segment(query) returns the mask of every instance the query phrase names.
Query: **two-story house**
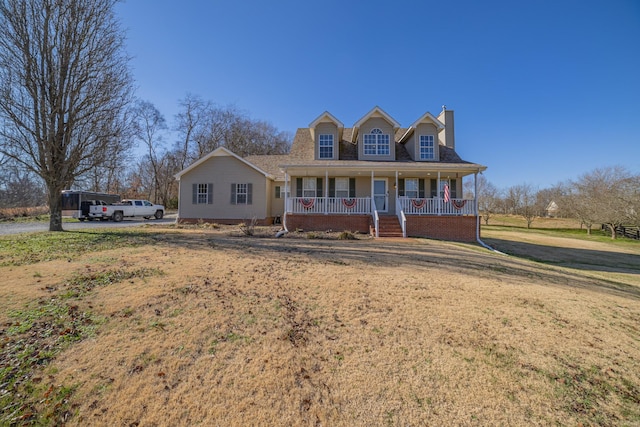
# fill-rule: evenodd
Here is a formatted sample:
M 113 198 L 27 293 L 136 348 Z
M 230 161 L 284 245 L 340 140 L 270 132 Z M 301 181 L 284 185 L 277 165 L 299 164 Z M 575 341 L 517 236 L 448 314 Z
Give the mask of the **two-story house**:
M 327 111 L 305 127 L 297 130 L 289 155 L 240 157 L 225 148 L 218 148 L 176 175 L 179 182 L 178 222 L 203 221 L 234 224 L 256 218 L 259 223 L 267 224 L 280 221 L 286 229 L 350 231 L 369 232 L 376 236 L 411 236 L 463 241 L 474 241 L 478 237 L 477 200 L 463 198 L 462 177 L 473 175 L 475 179 L 487 167 L 462 160 L 456 153 L 453 111 L 445 109 L 436 117 L 427 112 L 405 129 L 381 108 L 375 107 L 349 128 Z

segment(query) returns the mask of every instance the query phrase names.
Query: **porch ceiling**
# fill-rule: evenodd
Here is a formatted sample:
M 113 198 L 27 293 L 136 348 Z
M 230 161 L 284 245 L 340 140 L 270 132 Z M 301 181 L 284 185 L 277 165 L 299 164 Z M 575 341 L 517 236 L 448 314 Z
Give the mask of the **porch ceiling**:
M 313 165 L 306 165 L 286 166 L 281 169 L 291 176 L 303 177 L 308 176 L 324 177 L 327 173 L 330 176 L 371 176 L 372 170 L 375 176 L 384 176 L 395 177 L 397 171 L 398 176 L 423 177 L 437 178 L 439 172 L 442 178 L 458 178 L 484 171 L 486 167 L 474 164 L 457 165 L 437 165 L 431 164 L 409 165 L 400 165 L 395 163 L 386 165 L 327 165 L 323 166 Z

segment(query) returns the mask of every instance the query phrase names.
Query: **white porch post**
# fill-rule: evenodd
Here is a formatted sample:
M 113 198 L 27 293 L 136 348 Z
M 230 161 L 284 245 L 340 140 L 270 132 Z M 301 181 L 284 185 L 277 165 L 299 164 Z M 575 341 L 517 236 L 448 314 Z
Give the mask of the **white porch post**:
M 328 195 L 329 187 L 328 170 L 325 170 L 325 174 L 324 193 L 324 199 L 325 197 L 324 204 L 324 214 L 327 215 L 328 211 L 327 212 L 328 206 Z
M 476 217 L 476 240 L 481 243 L 482 243 L 480 239 L 480 218 L 478 210 L 478 181 L 477 177 L 478 173 L 477 170 L 474 174 L 474 206 Z
M 474 175 L 474 208 L 476 216 L 480 215 L 479 214 L 478 192 L 478 180 L 477 178 L 478 172 L 475 172 Z
M 372 169 L 371 174 L 371 190 L 370 194 L 371 202 L 371 211 L 373 214 L 374 208 L 374 202 L 375 204 L 374 197 L 374 172 Z
M 395 199 L 394 203 L 397 203 L 399 191 L 398 171 L 396 169 L 395 174 L 395 181 L 394 185 L 395 191 Z M 396 206 L 396 211 L 398 208 L 398 206 Z
M 438 215 L 439 217 L 441 215 L 441 211 L 442 203 L 440 191 L 441 187 L 440 179 L 441 181 L 441 175 L 440 171 L 438 171 L 437 180 L 437 189 L 438 209 Z
M 284 213 L 286 214 L 289 207 L 289 176 L 287 171 L 285 171 L 285 189 L 284 187 L 285 192 L 284 209 Z

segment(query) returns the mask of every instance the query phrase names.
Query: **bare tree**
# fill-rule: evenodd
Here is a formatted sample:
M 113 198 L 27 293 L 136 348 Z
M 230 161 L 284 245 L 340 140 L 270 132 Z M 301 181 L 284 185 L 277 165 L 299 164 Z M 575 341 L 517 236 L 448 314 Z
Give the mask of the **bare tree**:
M 233 106 L 220 107 L 193 95 L 188 95 L 180 103 L 182 110 L 176 117 L 176 130 L 180 136 L 180 140 L 175 146 L 176 155 L 181 159 L 180 169 L 214 150 L 220 146 L 224 146 L 240 156 L 244 156 L 256 154 L 286 154 L 289 150 L 292 138 L 290 134 L 280 131 L 268 122 L 252 119 Z
M 11 162 L 7 162 L 0 170 L 0 208 L 17 207 L 26 207 L 43 206 L 46 200 L 46 190 L 41 180 L 34 174 L 19 167 Z
M 200 97 L 192 94 L 187 94 L 186 98 L 180 101 L 181 112 L 175 116 L 175 131 L 177 131 L 181 138 L 175 145 L 174 151 L 178 156 L 180 170 L 184 169 L 190 163 L 194 161 L 199 157 L 194 156 L 194 145 L 199 145 L 199 143 L 207 132 L 209 118 L 212 108 L 211 103 L 207 101 L 203 101 Z
M 162 167 L 161 158 L 164 154 L 163 139 L 163 133 L 167 128 L 165 119 L 158 109 L 151 103 L 147 101 L 138 101 L 135 110 L 135 134 L 138 140 L 144 144 L 146 149 L 146 157 L 150 166 L 150 171 L 154 184 L 152 192 L 152 198 L 155 203 L 159 201 L 158 193 L 160 186 L 159 177 Z
M 124 36 L 114 16 L 115 0 L 3 0 L 0 4 L 0 152 L 41 177 L 47 187 L 50 216 L 49 230 L 62 231 L 61 210 L 62 190 L 70 187 L 76 177 L 80 176 L 123 149 L 121 136 L 127 124 L 124 112 L 130 101 L 132 88 L 127 56 L 124 52 Z
M 590 223 L 599 222 L 606 226 L 611 234 L 612 239 L 616 239 L 616 228 L 623 225 L 632 224 L 637 221 L 637 216 L 640 211 L 640 203 L 638 196 L 640 192 L 640 176 L 632 174 L 626 169 L 620 166 L 609 167 L 596 169 L 579 177 L 573 184 L 574 189 L 573 194 L 574 209 L 578 214 L 589 218 Z
M 537 192 L 531 184 L 522 184 L 510 187 L 507 191 L 507 199 L 510 206 L 514 213 L 523 217 L 527 223 L 527 228 L 531 228 L 531 225 L 535 218 L 539 215 L 540 209 L 538 205 L 536 196 Z
M 485 223 L 487 226 L 492 215 L 497 212 L 501 204 L 500 195 L 498 189 L 483 176 L 481 175 L 477 177 L 478 195 L 478 204 L 479 212 Z

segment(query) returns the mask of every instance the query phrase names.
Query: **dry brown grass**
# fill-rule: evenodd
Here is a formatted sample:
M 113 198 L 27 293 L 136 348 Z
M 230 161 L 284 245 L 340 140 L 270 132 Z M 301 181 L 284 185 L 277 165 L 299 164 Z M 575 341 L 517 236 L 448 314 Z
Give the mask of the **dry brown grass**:
M 531 228 L 550 229 L 569 229 L 573 228 L 578 229 L 582 228 L 579 220 L 572 218 L 559 218 L 537 217 L 532 221 Z M 527 228 L 527 221 L 521 216 L 517 215 L 502 215 L 496 214 L 491 216 L 488 225 L 493 226 L 506 226 Z M 484 220 L 481 220 L 482 225 L 484 225 Z
M 9 221 L 17 219 L 26 218 L 33 218 L 41 216 L 45 216 L 49 214 L 49 210 L 48 206 L 41 206 L 37 207 L 26 207 L 4 208 L 0 208 L 0 221 Z
M 235 237 L 222 229 L 191 229 L 156 235 L 156 244 L 84 254 L 74 258 L 21 266 L 1 267 L 0 299 L 4 313 L 22 306 L 28 301 L 68 291 L 70 277 L 98 275 L 107 271 L 146 269 L 163 273 L 129 279 L 96 288 L 74 300 L 79 308 L 107 319 L 95 337 L 74 344 L 45 367 L 44 386 L 71 386 L 69 425 L 346 426 L 399 425 L 640 425 L 640 262 L 611 272 L 597 266 L 551 265 L 490 253 L 475 246 L 423 240 L 361 240 L 353 241 Z M 618 250 L 601 242 L 597 248 L 601 265 L 610 265 Z M 626 254 L 631 261 L 640 259 L 637 245 Z

